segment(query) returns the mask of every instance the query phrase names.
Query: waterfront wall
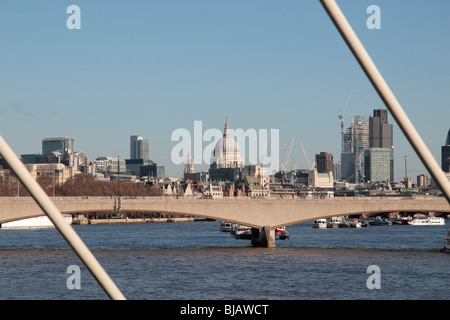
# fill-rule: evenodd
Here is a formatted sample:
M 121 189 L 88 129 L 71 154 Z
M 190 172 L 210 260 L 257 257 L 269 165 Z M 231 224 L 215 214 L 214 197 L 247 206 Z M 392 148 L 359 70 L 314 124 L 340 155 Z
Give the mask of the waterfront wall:
M 88 219 L 74 219 L 73 224 L 77 225 L 94 224 L 120 224 L 143 223 L 160 223 L 181 222 L 191 222 L 198 221 L 198 219 L 190 218 L 137 218 L 103 219 Z

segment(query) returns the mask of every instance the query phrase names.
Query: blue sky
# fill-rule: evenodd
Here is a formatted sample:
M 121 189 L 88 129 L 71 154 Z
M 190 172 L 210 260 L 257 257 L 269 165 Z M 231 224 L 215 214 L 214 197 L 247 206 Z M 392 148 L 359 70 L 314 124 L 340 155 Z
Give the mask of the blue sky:
M 171 134 L 177 127 L 193 131 L 194 121 L 202 121 L 204 130 L 212 128 L 222 129 L 227 115 L 232 128 L 280 129 L 280 160 L 285 161 L 284 144 L 289 148 L 294 134 L 296 140 L 290 157 L 298 169 L 309 167 L 299 143 L 304 145 L 309 161 L 313 162 L 314 154 L 324 151 L 333 153 L 335 161 L 340 159 L 340 123 L 338 115 L 352 89 L 353 93 L 344 117 L 345 126 L 350 125 L 351 116 L 371 114 L 373 109 L 385 107 L 340 36 L 318 0 L 248 0 L 86 1 L 31 1 L 3 0 L 0 4 L 0 133 L 18 154 L 41 152 L 41 140 L 47 137 L 70 136 L 76 139 L 75 146 L 78 151 L 84 151 L 93 159 L 99 156 L 129 157 L 129 136 L 138 134 L 150 140 L 150 158 L 159 164 L 166 166 L 166 175 L 181 176 L 183 167 L 172 164 L 170 153 L 176 142 L 171 141 Z M 339 5 L 412 122 L 440 165 L 440 150 L 450 126 L 450 18 L 450 2 L 446 0 L 418 1 L 340 0 Z M 414 177 L 426 171 L 390 115 L 389 120 L 394 126 L 395 178 L 400 181 L 404 174 L 404 155 L 408 160 L 408 173 Z M 66 27 L 67 7 L 74 4 L 81 8 L 81 30 L 70 30 Z M 369 5 L 378 5 L 381 10 L 381 30 L 369 30 L 365 24 L 369 16 L 365 11 Z

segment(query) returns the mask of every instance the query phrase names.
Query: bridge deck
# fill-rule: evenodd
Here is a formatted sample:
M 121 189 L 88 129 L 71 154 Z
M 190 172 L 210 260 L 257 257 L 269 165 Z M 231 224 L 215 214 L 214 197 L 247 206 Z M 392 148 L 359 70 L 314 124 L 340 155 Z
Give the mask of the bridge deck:
M 428 198 L 355 198 L 350 197 L 329 199 L 260 199 L 238 198 L 209 199 L 187 198 L 153 197 L 127 197 L 122 199 L 122 211 L 135 212 L 158 212 L 196 216 L 239 223 L 260 229 L 265 226 L 269 226 L 273 229 L 280 226 L 285 226 L 327 217 L 354 214 L 404 211 L 405 212 L 450 212 L 450 206 L 446 199 L 438 197 Z M 56 197 L 53 201 L 61 213 L 74 213 L 112 211 L 114 204 L 114 198 L 106 197 Z M 0 223 L 43 215 L 44 214 L 31 197 L 6 197 L 0 199 Z

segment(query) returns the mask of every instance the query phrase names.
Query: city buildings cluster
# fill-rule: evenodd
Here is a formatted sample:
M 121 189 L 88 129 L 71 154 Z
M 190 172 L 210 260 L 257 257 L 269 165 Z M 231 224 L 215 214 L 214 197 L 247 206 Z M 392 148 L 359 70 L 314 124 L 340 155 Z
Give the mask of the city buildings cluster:
M 405 176 L 403 181 L 394 182 L 393 127 L 388 121 L 387 109 L 374 110 L 372 117 L 356 116 L 352 117 L 351 126 L 344 131 L 341 124 L 342 142 L 340 160 L 335 162 L 331 153 L 321 152 L 315 155 L 315 164 L 307 169 L 282 169 L 272 175 L 267 174 L 264 167 L 260 165 L 247 165 L 241 156 L 238 143 L 230 134 L 228 116 L 226 119 L 223 136 L 217 143 L 211 158 L 210 167 L 207 171 L 196 172 L 193 158 L 190 153 L 186 160 L 182 178 L 165 177 L 165 167 L 150 160 L 150 142 L 141 136 L 135 135 L 130 136 L 130 157 L 126 159 L 102 156 L 92 161 L 85 152 L 75 150 L 75 141 L 72 137 L 48 138 L 42 139 L 42 154 L 22 154 L 21 159 L 34 178 L 50 177 L 55 184 L 62 184 L 78 174 L 92 175 L 96 180 L 133 182 L 160 189 L 163 195 L 190 196 L 199 196 L 208 198 L 233 197 L 314 197 L 327 198 L 342 195 L 373 194 L 392 195 L 418 192 L 423 193 L 431 193 L 438 190 L 431 178 L 423 174 L 417 176 L 416 184 L 407 174 L 405 162 Z M 450 179 L 450 129 L 445 144 L 442 148 L 442 169 Z M 8 169 L 6 164 L 0 161 L 0 174 Z
M 62 184 L 72 178 L 77 174 L 88 174 L 94 176 L 96 180 L 110 181 L 119 179 L 123 181 L 139 182 L 139 178 L 145 175 L 154 178 L 164 178 L 165 168 L 150 160 L 149 151 L 149 140 L 145 140 L 140 136 L 130 136 L 130 159 L 123 159 L 106 156 L 101 156 L 92 161 L 84 151 L 75 151 L 75 139 L 71 137 L 46 138 L 42 140 L 42 153 L 30 154 L 21 154 L 20 158 L 33 177 L 37 179 L 40 177 L 49 177 L 53 180 L 55 184 Z M 0 169 L 8 169 L 6 163 L 0 162 Z

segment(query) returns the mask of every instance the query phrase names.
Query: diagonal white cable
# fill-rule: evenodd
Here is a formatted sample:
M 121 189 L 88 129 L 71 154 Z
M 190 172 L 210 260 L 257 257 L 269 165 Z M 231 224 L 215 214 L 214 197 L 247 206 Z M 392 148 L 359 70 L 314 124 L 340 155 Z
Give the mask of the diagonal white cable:
M 450 203 L 450 183 L 412 124 L 404 111 L 377 68 L 340 9 L 335 0 L 320 0 L 323 6 L 338 30 L 369 79 L 383 101 L 419 157 L 437 184 L 449 203 Z
M 114 283 L 78 235 L 70 225 L 65 221 L 60 212 L 51 200 L 31 175 L 0 134 L 0 154 L 9 166 L 45 213 L 50 219 L 58 230 L 80 258 L 111 299 L 124 300 L 125 298 L 121 292 Z

